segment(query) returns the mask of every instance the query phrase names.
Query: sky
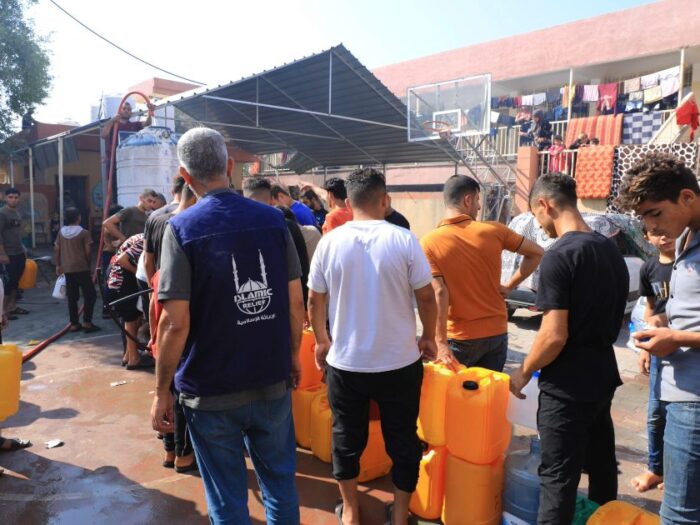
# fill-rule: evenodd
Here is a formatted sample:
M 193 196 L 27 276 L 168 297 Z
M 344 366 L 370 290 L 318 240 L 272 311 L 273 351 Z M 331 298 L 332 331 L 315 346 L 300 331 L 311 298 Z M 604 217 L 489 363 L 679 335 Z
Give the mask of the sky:
M 369 69 L 423 56 L 649 3 L 642 0 L 587 0 L 583 2 L 553 2 L 549 0 L 421 0 L 281 0 L 198 0 L 194 2 L 182 0 L 54 0 L 62 7 L 92 29 L 139 57 L 173 73 L 211 85 L 222 84 L 278 66 L 342 43 Z M 98 104 L 102 94 L 123 94 L 128 87 L 154 76 L 174 78 L 144 65 L 107 44 L 77 24 L 47 0 L 39 0 L 26 11 L 38 34 L 47 37 L 53 80 L 49 98 L 35 111 L 35 119 L 44 122 L 74 121 L 82 125 L 90 121 L 90 106 Z

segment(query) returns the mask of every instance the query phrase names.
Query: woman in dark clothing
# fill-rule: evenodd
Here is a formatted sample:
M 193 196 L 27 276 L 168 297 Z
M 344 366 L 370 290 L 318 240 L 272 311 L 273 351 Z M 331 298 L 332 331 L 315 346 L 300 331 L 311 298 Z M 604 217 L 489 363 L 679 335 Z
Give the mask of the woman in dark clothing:
M 531 143 L 538 148 L 539 152 L 549 148 L 551 144 L 552 130 L 550 122 L 545 119 L 543 111 L 539 110 L 534 113 L 527 133 L 530 138 Z

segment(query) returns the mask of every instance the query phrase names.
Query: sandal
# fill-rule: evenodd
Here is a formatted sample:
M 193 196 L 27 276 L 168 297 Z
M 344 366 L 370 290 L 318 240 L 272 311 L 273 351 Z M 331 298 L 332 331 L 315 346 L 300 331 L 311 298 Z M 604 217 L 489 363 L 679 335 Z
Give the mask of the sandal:
M 0 452 L 9 452 L 18 450 L 30 447 L 32 444 L 29 440 L 25 440 L 16 438 L 4 438 L 0 437 Z M 8 442 L 10 442 L 10 447 L 3 447 Z
M 29 311 L 20 307 L 16 307 L 14 311 L 12 312 L 11 313 L 23 315 L 26 315 L 30 313 Z
M 69 332 L 77 332 L 81 330 L 82 328 L 83 327 L 79 324 L 71 324 L 69 330 Z
M 82 327 L 84 332 L 87 333 L 93 333 L 101 330 L 101 328 L 100 327 L 93 324 L 90 324 L 90 325 Z
M 165 468 L 171 468 L 169 469 L 175 468 L 175 460 L 168 460 L 166 455 L 166 460 L 165 458 L 162 462 L 162 466 Z M 172 452 L 173 454 L 175 453 L 173 452 Z
M 392 525 L 393 509 L 395 503 L 391 502 L 385 504 L 385 518 L 386 520 L 385 525 Z M 408 525 L 417 525 L 417 521 L 415 517 L 409 512 L 408 519 L 407 521 Z
M 147 356 L 142 355 L 138 363 L 133 365 L 126 364 L 126 369 L 129 370 L 147 369 L 155 367 L 155 361 L 151 358 Z
M 181 466 L 174 466 L 175 472 L 182 474 L 185 473 L 196 471 L 198 470 L 198 465 L 195 459 L 193 461 L 190 465 L 179 467 Z
M 337 503 L 335 507 L 335 514 L 338 520 L 338 525 L 343 525 L 342 517 L 343 511 L 343 503 L 342 501 L 338 503 Z

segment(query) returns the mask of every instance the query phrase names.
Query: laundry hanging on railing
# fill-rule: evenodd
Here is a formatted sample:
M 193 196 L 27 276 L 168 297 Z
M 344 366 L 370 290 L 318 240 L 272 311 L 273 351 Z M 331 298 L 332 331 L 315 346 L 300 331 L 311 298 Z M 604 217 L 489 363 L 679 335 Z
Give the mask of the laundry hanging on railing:
M 625 80 L 623 84 L 623 93 L 627 95 L 641 90 L 641 84 L 640 77 L 636 77 L 636 78 Z
M 609 197 L 612 185 L 613 165 L 613 159 L 616 146 L 612 145 L 605 146 L 601 145 L 599 146 L 582 148 L 578 150 L 576 162 L 576 189 L 577 197 L 584 199 L 605 199 Z
M 611 83 L 579 85 L 574 84 L 556 88 L 549 88 L 542 92 L 524 95 L 491 97 L 491 109 L 520 109 L 524 107 L 533 108 L 542 106 L 546 120 L 557 120 L 566 119 L 569 110 L 573 116 L 585 116 L 589 114 L 589 103 L 596 103 L 596 109 L 599 115 L 624 114 L 632 114 L 644 111 L 656 111 L 675 107 L 680 89 L 680 66 L 676 66 L 657 72 Z M 497 122 L 499 126 L 511 121 L 504 117 L 509 116 L 507 112 L 501 114 L 501 118 Z M 496 122 L 496 116 L 492 115 L 491 119 Z M 516 116 L 515 121 L 523 120 Z M 474 114 L 470 120 L 474 120 Z
M 641 76 L 640 80 L 641 84 L 641 89 L 645 90 L 653 87 L 658 85 L 659 79 L 659 72 L 650 74 Z
M 562 97 L 561 88 L 551 88 L 546 91 L 546 102 L 549 104 L 557 104 L 561 101 Z
M 602 84 L 598 86 L 598 99 L 597 110 L 603 112 L 614 112 L 616 106 L 617 98 L 618 85 L 615 81 L 614 83 Z
M 539 93 L 533 94 L 533 104 L 534 106 L 538 106 L 544 104 L 546 101 L 546 92 L 541 92 L 543 93 Z
M 662 99 L 662 90 L 660 85 L 659 85 L 644 89 L 644 96 L 643 100 L 644 104 L 650 104 L 658 101 Z
M 694 98 L 690 98 L 676 110 L 676 121 L 678 125 L 689 125 L 691 128 L 690 140 L 693 141 L 694 139 L 696 129 L 699 127 L 700 123 L 698 106 L 697 105 Z
M 648 113 L 637 113 L 624 116 L 622 127 L 622 140 L 623 144 L 644 144 L 648 143 L 661 126 L 663 122 L 663 114 L 660 112 L 652 112 Z
M 594 84 L 590 85 L 583 85 L 583 95 L 582 102 L 597 102 L 599 98 L 598 85 Z

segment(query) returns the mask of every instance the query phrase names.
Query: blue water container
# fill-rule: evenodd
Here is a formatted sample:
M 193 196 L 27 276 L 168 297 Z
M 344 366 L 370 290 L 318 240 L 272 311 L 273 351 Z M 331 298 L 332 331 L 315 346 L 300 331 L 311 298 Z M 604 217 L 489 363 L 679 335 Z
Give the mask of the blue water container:
M 503 498 L 503 523 L 509 525 L 536 525 L 539 503 L 540 483 L 537 470 L 541 461 L 540 448 L 540 440 L 534 436 L 531 440 L 530 450 L 517 451 L 508 455 L 505 464 L 505 484 Z

